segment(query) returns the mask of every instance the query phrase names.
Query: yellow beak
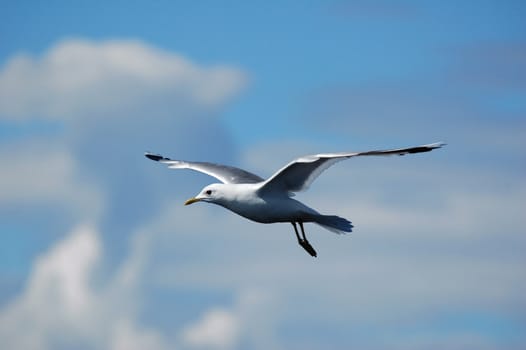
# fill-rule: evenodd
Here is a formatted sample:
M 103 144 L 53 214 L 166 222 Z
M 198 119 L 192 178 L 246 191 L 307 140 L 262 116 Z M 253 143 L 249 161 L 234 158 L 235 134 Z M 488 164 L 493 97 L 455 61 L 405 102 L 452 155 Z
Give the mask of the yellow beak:
M 191 198 L 187 200 L 184 204 L 185 205 L 189 205 L 199 201 L 201 200 L 197 198 Z

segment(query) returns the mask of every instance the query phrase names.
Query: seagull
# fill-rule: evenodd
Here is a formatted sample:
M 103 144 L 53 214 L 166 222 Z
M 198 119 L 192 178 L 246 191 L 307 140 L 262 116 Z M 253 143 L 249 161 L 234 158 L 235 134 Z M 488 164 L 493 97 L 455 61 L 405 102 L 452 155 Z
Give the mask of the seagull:
M 439 142 L 413 147 L 396 149 L 359 152 L 325 153 L 300 157 L 294 160 L 279 170 L 266 180 L 250 172 L 231 166 L 205 162 L 193 162 L 181 160 L 174 160 L 160 155 L 147 152 L 145 156 L 150 159 L 167 165 L 170 169 L 188 169 L 204 173 L 217 179 L 222 183 L 216 183 L 206 186 L 194 197 L 187 200 L 184 204 L 188 205 L 198 202 L 205 202 L 219 205 L 247 219 L 260 223 L 271 223 L 288 222 L 292 224 L 298 242 L 312 257 L 317 257 L 317 253 L 305 236 L 304 223 L 315 223 L 330 231 L 339 234 L 351 232 L 353 227 L 352 223 L 347 219 L 334 215 L 324 215 L 293 198 L 296 192 L 305 191 L 322 172 L 334 164 L 342 160 L 359 156 L 378 156 L 401 155 L 428 152 L 441 147 L 446 143 Z M 298 230 L 297 225 L 301 230 L 301 238 Z

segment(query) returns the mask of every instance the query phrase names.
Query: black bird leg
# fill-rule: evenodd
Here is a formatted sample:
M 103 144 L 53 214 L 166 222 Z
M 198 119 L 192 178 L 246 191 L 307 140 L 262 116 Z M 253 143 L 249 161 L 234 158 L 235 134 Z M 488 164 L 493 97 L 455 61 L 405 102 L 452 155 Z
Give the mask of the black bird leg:
M 296 222 L 291 222 L 292 226 L 293 225 L 298 242 L 311 256 L 316 257 L 317 257 L 317 253 L 308 241 L 305 235 L 303 224 L 304 223 L 300 222 L 299 223 L 302 233 L 302 237 L 304 238 L 300 238 L 299 234 L 297 229 Z
M 299 244 L 302 245 L 302 240 L 299 235 L 298 232 L 296 225 L 296 223 L 295 222 L 291 222 L 292 226 L 293 225 L 297 239 Z
M 299 223 L 302 233 L 303 240 L 304 244 L 304 247 L 311 256 L 316 257 L 317 257 L 317 253 L 307 239 L 305 233 L 303 225 L 303 222 L 300 221 Z

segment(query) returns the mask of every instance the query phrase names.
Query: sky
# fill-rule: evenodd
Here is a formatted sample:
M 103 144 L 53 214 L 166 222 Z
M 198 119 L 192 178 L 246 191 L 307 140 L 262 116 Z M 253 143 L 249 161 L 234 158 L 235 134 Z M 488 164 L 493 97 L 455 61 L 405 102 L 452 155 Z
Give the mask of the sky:
M 85 2 L 49 1 L 1 1 L 0 34 L 0 349 L 189 349 L 522 349 L 526 347 L 526 247 L 524 207 L 526 192 L 526 7 L 523 1 L 421 1 L 401 0 L 220 2 L 140 1 L 94 1 Z M 306 225 L 307 236 L 319 255 L 313 259 L 298 245 L 290 224 L 258 225 L 216 206 L 197 204 L 187 207 L 182 204 L 215 179 L 202 174 L 168 169 L 143 157 L 145 151 L 157 152 L 172 158 L 230 164 L 266 177 L 294 158 L 315 153 L 406 147 L 441 141 L 448 145 L 429 153 L 395 157 L 355 158 L 328 168 L 299 199 L 321 212 L 346 217 L 356 226 L 350 235 L 336 235 L 313 225 Z

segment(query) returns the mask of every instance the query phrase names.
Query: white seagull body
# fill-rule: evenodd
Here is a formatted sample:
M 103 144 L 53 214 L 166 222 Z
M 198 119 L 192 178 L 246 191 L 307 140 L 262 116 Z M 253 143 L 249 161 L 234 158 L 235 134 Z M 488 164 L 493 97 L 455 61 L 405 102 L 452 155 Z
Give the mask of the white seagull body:
M 445 143 L 434 143 L 415 147 L 387 150 L 380 150 L 360 152 L 319 154 L 301 157 L 288 164 L 266 180 L 242 169 L 213 163 L 173 160 L 156 154 L 146 153 L 146 158 L 163 163 L 174 169 L 189 169 L 207 174 L 218 179 L 222 182 L 206 186 L 197 196 L 186 201 L 185 206 L 200 201 L 212 203 L 225 207 L 235 213 L 253 221 L 264 223 L 289 222 L 293 225 L 298 242 L 313 257 L 318 255 L 306 238 L 303 226 L 304 222 L 313 222 L 333 232 L 341 234 L 352 231 L 353 225 L 346 219 L 332 215 L 324 215 L 296 200 L 291 197 L 297 192 L 306 190 L 315 179 L 327 168 L 339 161 L 357 156 L 375 156 L 398 155 L 427 152 L 442 147 Z M 302 239 L 298 233 L 296 223 L 301 227 Z

